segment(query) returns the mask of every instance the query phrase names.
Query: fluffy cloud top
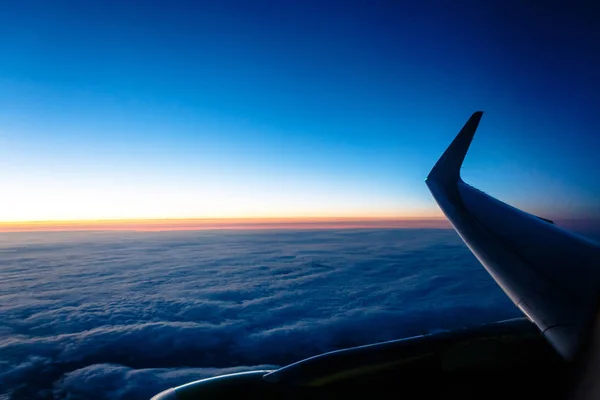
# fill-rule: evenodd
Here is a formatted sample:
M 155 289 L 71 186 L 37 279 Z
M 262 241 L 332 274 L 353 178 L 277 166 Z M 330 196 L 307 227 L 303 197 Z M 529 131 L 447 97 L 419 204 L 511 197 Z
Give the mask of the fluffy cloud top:
M 405 229 L 401 230 L 376 230 L 128 233 L 61 233 L 11 234 L 0 237 L 0 391 L 7 399 L 146 399 L 160 390 L 204 377 L 250 369 L 272 368 L 329 350 L 418 334 L 428 331 L 465 326 L 520 315 L 515 308 L 451 230 Z

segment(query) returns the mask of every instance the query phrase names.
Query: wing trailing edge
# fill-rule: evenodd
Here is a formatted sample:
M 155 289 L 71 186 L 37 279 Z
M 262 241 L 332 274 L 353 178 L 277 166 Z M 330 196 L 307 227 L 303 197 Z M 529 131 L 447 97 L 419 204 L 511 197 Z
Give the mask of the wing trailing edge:
M 540 330 L 553 347 L 566 359 L 574 358 L 587 328 L 589 320 L 596 308 L 600 291 L 600 248 L 594 243 L 560 228 L 545 219 L 529 214 L 500 201 L 463 182 L 460 176 L 460 169 L 482 116 L 482 112 L 476 112 L 470 118 L 428 175 L 426 182 L 434 198 L 459 235 L 488 272 L 511 299 Z

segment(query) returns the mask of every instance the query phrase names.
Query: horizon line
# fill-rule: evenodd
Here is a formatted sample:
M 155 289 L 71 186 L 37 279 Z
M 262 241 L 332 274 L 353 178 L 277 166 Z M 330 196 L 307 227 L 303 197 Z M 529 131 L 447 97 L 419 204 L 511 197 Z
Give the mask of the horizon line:
M 449 222 L 443 217 L 280 217 L 247 217 L 243 218 L 168 218 L 132 219 L 64 220 L 21 221 L 0 221 L 0 232 L 32 232 L 55 231 L 97 231 L 101 230 L 120 231 L 164 231 L 187 230 L 216 230 L 220 229 L 237 230 L 286 229 L 340 229 L 377 228 L 451 228 Z

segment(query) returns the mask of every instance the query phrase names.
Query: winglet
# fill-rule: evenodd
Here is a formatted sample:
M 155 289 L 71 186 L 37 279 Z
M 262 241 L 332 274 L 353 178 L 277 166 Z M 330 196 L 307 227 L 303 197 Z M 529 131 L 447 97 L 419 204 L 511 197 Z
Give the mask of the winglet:
M 463 163 L 466 154 L 468 150 L 483 113 L 482 111 L 478 111 L 472 114 L 472 115 L 458 134 L 434 166 L 427 178 L 440 184 L 453 184 L 460 180 L 460 169 Z
M 550 223 L 500 201 L 463 182 L 459 175 L 461 167 L 481 117 L 482 112 L 475 112 L 433 168 L 426 181 L 434 198 L 463 241 L 513 302 L 534 322 L 553 347 L 567 360 L 572 360 L 581 350 L 589 319 L 593 314 L 600 295 L 600 247 Z

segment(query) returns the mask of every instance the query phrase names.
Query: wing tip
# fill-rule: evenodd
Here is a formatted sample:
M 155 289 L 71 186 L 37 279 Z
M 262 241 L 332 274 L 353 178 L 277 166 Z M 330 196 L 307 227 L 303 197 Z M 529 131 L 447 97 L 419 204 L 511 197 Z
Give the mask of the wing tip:
M 483 111 L 477 111 L 472 114 L 463 127 L 432 169 L 426 180 L 441 183 L 456 183 L 460 178 L 460 170 L 473 138 L 483 114 Z

